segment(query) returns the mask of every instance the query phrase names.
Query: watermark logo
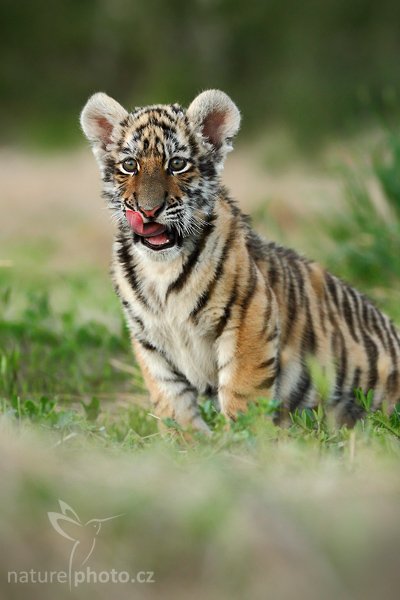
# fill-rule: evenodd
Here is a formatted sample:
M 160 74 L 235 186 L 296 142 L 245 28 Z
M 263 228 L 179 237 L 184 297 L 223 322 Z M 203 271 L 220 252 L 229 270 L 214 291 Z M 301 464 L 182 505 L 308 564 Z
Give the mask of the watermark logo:
M 76 511 L 64 501 L 59 499 L 59 505 L 61 512 L 47 512 L 48 518 L 55 531 L 70 542 L 71 548 L 68 563 L 68 571 L 37 571 L 33 569 L 26 571 L 8 571 L 8 583 L 68 583 L 70 589 L 84 583 L 155 583 L 154 571 L 139 571 L 133 575 L 125 571 L 118 571 L 114 569 L 98 572 L 90 568 L 87 563 L 95 548 L 96 542 L 104 523 L 122 517 L 122 514 L 115 515 L 102 518 L 93 518 L 85 522 L 81 520 Z
M 72 583 L 72 572 L 84 566 L 92 554 L 95 547 L 97 537 L 101 530 L 103 523 L 117 518 L 123 515 L 116 515 L 100 519 L 96 518 L 91 519 L 83 523 L 73 508 L 63 501 L 59 499 L 59 505 L 62 513 L 48 512 L 48 517 L 51 524 L 58 533 L 73 543 L 71 548 L 68 571 L 69 575 L 69 584 L 71 589 Z

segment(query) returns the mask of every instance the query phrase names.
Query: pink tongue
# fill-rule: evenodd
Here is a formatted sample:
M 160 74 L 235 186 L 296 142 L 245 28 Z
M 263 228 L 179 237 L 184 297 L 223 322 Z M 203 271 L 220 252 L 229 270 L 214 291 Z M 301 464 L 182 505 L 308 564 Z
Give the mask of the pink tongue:
M 159 223 L 143 223 L 142 215 L 138 212 L 130 210 L 126 210 L 126 217 L 129 224 L 135 233 L 144 237 L 152 237 L 152 243 L 159 244 L 165 243 L 169 239 L 165 236 L 160 235 L 165 231 L 165 226 Z M 160 242 L 156 242 L 154 238 L 163 238 L 164 241 Z

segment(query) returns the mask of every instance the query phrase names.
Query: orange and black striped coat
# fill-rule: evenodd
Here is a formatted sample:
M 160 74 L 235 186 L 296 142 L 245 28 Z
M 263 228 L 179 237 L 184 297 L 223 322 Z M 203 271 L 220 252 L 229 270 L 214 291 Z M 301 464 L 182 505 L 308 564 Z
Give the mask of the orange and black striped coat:
M 156 411 L 161 418 L 171 417 L 183 426 L 208 431 L 199 413 L 198 399 L 201 394 L 215 394 L 221 411 L 230 418 L 245 410 L 249 402 L 266 395 L 280 401 L 282 416 L 297 408 L 317 406 L 321 395 L 312 376 L 314 364 L 329 383 L 329 403 L 334 407 L 341 422 L 352 424 L 361 413 L 354 396 L 354 389 L 374 390 L 374 408 L 385 404 L 391 409 L 400 399 L 400 338 L 391 321 L 361 294 L 314 263 L 257 235 L 220 182 L 220 173 L 232 138 L 239 128 L 240 116 L 235 104 L 222 92 L 210 90 L 199 95 L 186 110 L 178 105 L 157 105 L 135 109 L 129 113 L 105 94 L 95 94 L 88 102 L 81 115 L 82 128 L 92 144 L 104 180 L 104 193 L 118 227 L 114 245 L 112 269 L 114 284 L 123 306 L 136 355 Z

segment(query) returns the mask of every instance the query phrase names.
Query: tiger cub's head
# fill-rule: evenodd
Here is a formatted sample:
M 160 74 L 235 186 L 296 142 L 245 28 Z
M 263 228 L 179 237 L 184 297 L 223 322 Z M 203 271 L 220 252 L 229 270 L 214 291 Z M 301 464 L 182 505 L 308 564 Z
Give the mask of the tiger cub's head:
M 240 113 L 236 106 L 226 94 L 217 90 L 208 90 L 198 95 L 186 110 L 177 104 L 147 106 L 128 112 L 116 101 L 103 93 L 94 94 L 88 101 L 81 114 L 81 126 L 91 145 L 100 168 L 104 184 L 104 194 L 121 229 L 131 232 L 135 248 L 142 254 L 152 259 L 171 259 L 196 242 L 209 218 L 217 199 L 219 184 L 219 176 L 226 154 L 231 148 L 231 140 L 239 129 Z

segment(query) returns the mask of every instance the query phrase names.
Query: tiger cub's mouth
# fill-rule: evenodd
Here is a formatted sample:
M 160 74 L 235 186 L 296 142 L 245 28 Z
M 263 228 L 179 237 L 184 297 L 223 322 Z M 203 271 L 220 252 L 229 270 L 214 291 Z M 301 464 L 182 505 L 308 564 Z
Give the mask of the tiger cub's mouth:
M 144 223 L 141 213 L 127 209 L 126 212 L 126 218 L 130 226 L 134 232 L 140 239 L 143 244 L 149 248 L 156 251 L 170 248 L 178 243 L 178 234 L 173 230 L 169 229 L 163 224 L 155 222 Z

